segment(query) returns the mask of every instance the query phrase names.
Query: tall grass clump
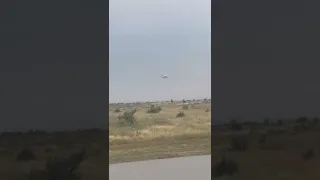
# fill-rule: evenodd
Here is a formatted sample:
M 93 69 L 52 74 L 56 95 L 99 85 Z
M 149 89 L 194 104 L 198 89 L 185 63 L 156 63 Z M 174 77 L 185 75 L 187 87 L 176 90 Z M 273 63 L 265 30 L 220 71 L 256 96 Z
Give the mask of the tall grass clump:
M 181 117 L 184 117 L 185 115 L 183 111 L 179 112 L 176 116 L 177 118 Z

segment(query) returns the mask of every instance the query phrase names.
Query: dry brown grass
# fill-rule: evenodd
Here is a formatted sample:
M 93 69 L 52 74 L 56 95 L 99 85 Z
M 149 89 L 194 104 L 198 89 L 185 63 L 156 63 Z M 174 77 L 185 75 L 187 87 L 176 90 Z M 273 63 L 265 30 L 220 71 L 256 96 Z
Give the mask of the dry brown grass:
M 158 113 L 151 114 L 147 112 L 149 106 L 145 104 L 137 107 L 137 111 L 135 114 L 137 121 L 134 125 L 124 125 L 119 123 L 118 117 L 120 113 L 115 113 L 113 109 L 110 109 L 109 130 L 110 163 L 141 160 L 148 159 L 161 158 L 192 155 L 209 154 L 211 150 L 210 147 L 211 143 L 210 139 L 211 129 L 211 112 L 205 112 L 206 109 L 210 108 L 210 103 L 205 103 L 197 104 L 187 110 L 183 110 L 185 117 L 175 117 L 182 109 L 182 104 L 173 103 L 175 104 L 168 103 L 166 104 L 162 104 L 162 110 Z M 121 109 L 121 112 L 131 109 Z

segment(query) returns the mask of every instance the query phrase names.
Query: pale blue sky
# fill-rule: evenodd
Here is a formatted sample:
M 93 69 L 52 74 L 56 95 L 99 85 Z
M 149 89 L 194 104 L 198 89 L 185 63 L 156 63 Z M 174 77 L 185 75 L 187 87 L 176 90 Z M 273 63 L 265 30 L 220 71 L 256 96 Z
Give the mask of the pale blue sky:
M 109 0 L 109 19 L 110 24 L 109 35 L 109 94 L 111 102 L 119 102 L 157 100 L 205 98 L 210 97 L 211 91 L 211 1 L 209 0 L 143 0 Z M 166 79 L 160 78 L 162 73 L 166 74 L 170 77 Z

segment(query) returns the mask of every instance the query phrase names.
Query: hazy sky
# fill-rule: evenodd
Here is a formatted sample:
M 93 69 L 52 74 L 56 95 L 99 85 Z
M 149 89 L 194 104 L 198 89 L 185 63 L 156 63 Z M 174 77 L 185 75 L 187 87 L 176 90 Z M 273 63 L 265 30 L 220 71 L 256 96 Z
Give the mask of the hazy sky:
M 174 1 L 168 0 L 138 0 L 134 1 L 128 0 L 110 0 L 109 3 L 109 67 L 109 101 L 114 102 L 157 100 L 163 100 L 187 98 L 199 98 L 210 97 L 211 91 L 211 14 L 211 0 L 178 0 Z M 160 78 L 162 73 L 166 74 L 170 77 L 166 79 Z

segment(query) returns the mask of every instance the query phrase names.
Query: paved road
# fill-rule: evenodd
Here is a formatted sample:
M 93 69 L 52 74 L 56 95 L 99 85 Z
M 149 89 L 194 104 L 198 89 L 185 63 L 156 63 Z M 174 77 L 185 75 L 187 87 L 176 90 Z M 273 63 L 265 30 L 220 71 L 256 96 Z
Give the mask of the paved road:
M 109 174 L 110 180 L 130 180 L 128 179 L 137 180 L 210 180 L 211 174 L 211 155 L 206 155 L 204 156 L 195 156 L 189 157 L 173 158 L 156 160 L 152 160 L 136 162 L 125 163 L 113 164 L 109 165 Z

